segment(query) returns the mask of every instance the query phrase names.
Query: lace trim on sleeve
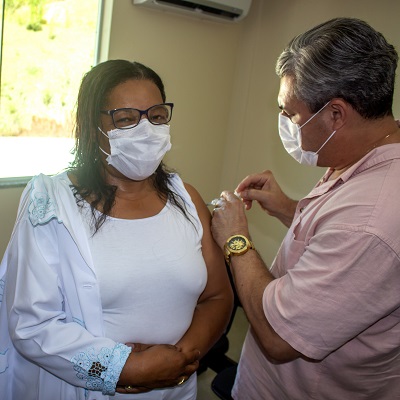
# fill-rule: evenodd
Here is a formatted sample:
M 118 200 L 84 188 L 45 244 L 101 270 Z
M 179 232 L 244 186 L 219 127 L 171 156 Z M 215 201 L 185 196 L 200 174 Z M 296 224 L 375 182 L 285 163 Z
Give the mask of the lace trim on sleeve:
M 97 354 L 94 348 L 90 348 L 88 351 L 78 353 L 71 361 L 74 365 L 74 370 L 77 371 L 77 377 L 82 380 L 86 381 L 85 387 L 89 390 L 96 391 L 101 391 L 105 395 L 114 395 L 116 386 L 121 372 L 131 351 L 131 348 L 125 345 L 118 343 L 113 349 L 107 348 L 102 348 Z

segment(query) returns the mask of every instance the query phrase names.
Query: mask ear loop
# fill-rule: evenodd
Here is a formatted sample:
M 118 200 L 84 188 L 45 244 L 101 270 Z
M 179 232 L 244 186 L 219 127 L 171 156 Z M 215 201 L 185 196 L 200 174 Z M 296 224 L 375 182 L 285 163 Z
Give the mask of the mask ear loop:
M 308 119 L 304 124 L 300 126 L 300 130 L 303 127 L 317 115 L 331 102 L 329 100 L 322 108 Z M 322 145 L 315 153 L 316 154 L 318 154 L 320 151 L 326 144 L 336 132 L 336 130 L 332 132 L 332 133 Z
M 98 129 L 103 135 L 109 139 L 110 139 L 108 135 L 103 131 L 102 130 L 99 126 Z
M 98 129 L 103 135 L 109 139 L 110 139 L 108 135 L 102 131 L 102 130 L 99 126 Z M 109 154 L 101 148 L 100 144 L 98 147 L 99 147 L 99 148 L 105 155 L 110 156 L 112 155 Z
M 317 115 L 331 102 L 329 100 L 323 107 L 308 119 L 305 123 L 300 126 L 300 130 L 303 127 Z
M 105 155 L 110 156 L 112 156 L 110 154 L 105 151 L 99 146 L 98 146 L 101 152 L 103 152 Z
M 320 151 L 326 144 L 336 132 L 336 130 L 332 132 L 332 133 L 322 145 L 318 150 L 317 152 L 316 150 L 316 154 L 318 154 Z

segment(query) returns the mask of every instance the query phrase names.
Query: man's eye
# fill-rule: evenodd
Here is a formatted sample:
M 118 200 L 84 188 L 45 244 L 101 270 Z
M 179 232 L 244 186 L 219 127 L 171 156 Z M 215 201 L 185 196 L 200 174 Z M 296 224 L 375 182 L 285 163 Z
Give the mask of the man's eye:
M 282 115 L 283 115 L 291 120 L 292 120 L 292 118 L 296 115 L 294 114 L 290 114 L 283 110 L 281 111 Z

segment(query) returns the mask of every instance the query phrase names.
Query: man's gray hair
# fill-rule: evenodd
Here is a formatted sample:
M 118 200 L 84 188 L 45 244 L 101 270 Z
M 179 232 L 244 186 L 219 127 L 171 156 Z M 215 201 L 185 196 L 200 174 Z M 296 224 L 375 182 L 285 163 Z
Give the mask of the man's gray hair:
M 350 104 L 364 118 L 376 119 L 388 115 L 392 115 L 392 109 L 395 75 L 398 59 L 398 55 L 394 47 L 387 42 L 383 35 L 375 30 L 364 21 L 353 18 L 335 18 L 317 26 L 291 40 L 278 59 L 276 66 L 276 72 L 279 77 L 288 76 L 294 78 L 293 94 L 300 100 L 306 103 L 311 112 L 315 112 L 330 100 L 334 98 L 341 98 Z

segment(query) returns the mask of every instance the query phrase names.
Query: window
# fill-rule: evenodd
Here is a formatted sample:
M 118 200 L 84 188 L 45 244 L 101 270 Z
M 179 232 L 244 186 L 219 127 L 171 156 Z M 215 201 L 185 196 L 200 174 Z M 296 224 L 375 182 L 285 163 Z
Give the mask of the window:
M 102 2 L 98 0 L 3 0 L 0 60 L 1 65 L 0 84 L 0 178 L 13 178 L 33 176 L 39 173 L 54 174 L 66 168 L 72 159 L 71 151 L 74 145 L 73 134 L 74 113 L 77 94 L 82 77 L 95 62 L 97 51 L 97 30 L 99 10 Z

